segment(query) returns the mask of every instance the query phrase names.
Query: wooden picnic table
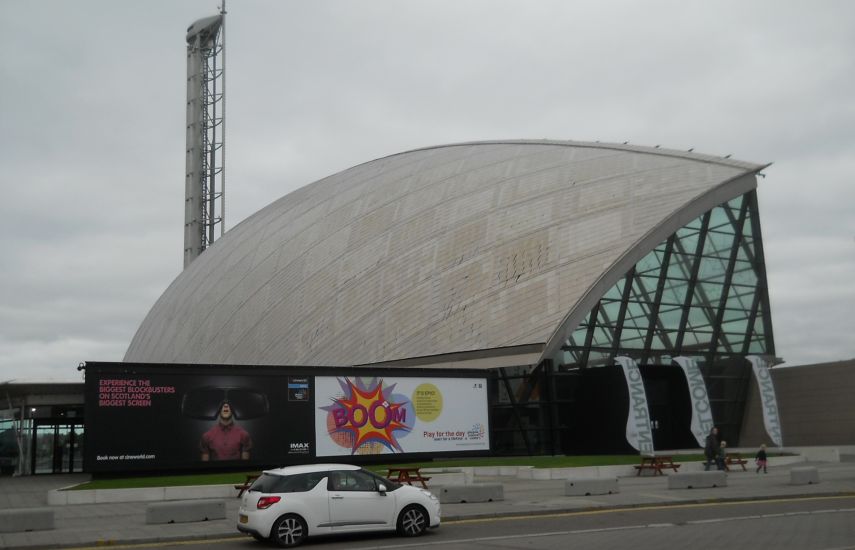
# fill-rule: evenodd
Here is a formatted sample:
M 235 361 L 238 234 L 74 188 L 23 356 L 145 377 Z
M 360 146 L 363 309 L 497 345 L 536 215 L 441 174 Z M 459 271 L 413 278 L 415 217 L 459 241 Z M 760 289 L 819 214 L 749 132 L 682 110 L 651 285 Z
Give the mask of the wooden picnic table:
M 244 483 L 240 484 L 235 484 L 234 488 L 239 491 L 237 497 L 240 498 L 246 490 L 247 491 L 254 481 L 260 477 L 260 474 L 248 474 Z
M 420 467 L 389 467 L 386 477 L 392 481 L 413 485 L 413 482 L 419 482 L 426 490 L 427 488 L 426 482 L 432 478 L 421 475 Z
M 676 473 L 681 465 L 681 464 L 673 462 L 673 458 L 670 456 L 658 455 L 652 456 L 641 456 L 641 464 L 633 466 L 637 471 L 637 476 L 641 475 L 642 471 L 649 470 L 653 471 L 653 475 L 664 475 L 663 469 L 673 469 Z
M 741 466 L 743 471 L 747 471 L 745 464 L 748 463 L 746 459 L 742 458 L 740 453 L 727 453 L 725 461 L 725 470 L 730 472 L 730 466 L 736 465 Z

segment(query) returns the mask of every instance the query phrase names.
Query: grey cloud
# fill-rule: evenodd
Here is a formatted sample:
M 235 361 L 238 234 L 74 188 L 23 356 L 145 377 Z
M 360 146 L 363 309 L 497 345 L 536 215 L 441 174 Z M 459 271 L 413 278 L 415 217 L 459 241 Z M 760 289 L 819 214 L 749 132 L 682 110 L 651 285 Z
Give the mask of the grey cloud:
M 778 354 L 790 364 L 855 357 L 848 281 L 855 270 L 854 186 L 855 116 L 855 4 L 836 0 L 818 6 L 786 2 L 566 2 L 562 1 L 284 2 L 254 0 L 228 3 L 227 219 L 229 227 L 272 201 L 305 184 L 373 158 L 432 144 L 488 139 L 545 138 L 634 142 L 773 163 L 758 184 Z M 74 379 L 77 360 L 120 360 L 139 321 L 181 268 L 184 172 L 185 28 L 195 20 L 215 12 L 216 1 L 126 3 L 105 0 L 0 2 L 0 192 L 0 242 L 5 264 L 0 276 L 0 379 L 22 377 Z

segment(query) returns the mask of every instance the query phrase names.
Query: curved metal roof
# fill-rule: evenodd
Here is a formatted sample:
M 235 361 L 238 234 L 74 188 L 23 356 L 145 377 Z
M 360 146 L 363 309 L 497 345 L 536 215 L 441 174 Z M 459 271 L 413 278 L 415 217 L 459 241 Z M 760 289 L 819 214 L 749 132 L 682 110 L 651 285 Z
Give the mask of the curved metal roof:
M 286 365 L 349 365 L 535 343 L 559 346 L 563 327 L 578 323 L 593 304 L 630 266 L 677 229 L 706 210 L 756 187 L 755 173 L 765 166 L 716 157 L 637 146 L 561 141 L 506 141 L 468 143 L 419 149 L 364 163 L 296 190 L 254 214 L 227 233 L 178 276 L 152 308 L 130 344 L 124 361 Z

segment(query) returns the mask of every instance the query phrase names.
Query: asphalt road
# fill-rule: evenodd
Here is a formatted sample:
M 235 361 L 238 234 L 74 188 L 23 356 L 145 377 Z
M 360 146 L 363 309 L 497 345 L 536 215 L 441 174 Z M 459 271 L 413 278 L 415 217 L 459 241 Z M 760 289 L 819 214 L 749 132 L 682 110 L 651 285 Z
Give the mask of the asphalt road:
M 725 550 L 742 549 L 809 550 L 855 550 L 855 496 L 836 497 L 794 498 L 745 502 L 647 507 L 535 516 L 524 516 L 449 522 L 417 539 L 408 539 L 389 534 L 326 537 L 308 540 L 302 548 L 316 550 L 421 549 L 464 550 L 553 549 L 560 548 L 658 550 Z M 129 546 L 124 548 L 153 548 L 164 549 L 213 548 L 217 550 L 247 550 L 270 548 L 240 535 L 232 538 Z

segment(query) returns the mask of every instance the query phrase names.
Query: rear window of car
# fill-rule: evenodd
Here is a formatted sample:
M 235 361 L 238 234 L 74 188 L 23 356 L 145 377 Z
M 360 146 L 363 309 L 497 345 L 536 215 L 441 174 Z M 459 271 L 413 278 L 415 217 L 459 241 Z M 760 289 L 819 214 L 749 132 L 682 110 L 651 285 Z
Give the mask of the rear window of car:
M 264 473 L 251 485 L 249 491 L 256 491 L 264 493 L 285 493 L 304 492 L 309 491 L 315 487 L 319 482 L 327 477 L 328 472 L 309 472 L 311 473 L 298 474 L 286 476 Z

